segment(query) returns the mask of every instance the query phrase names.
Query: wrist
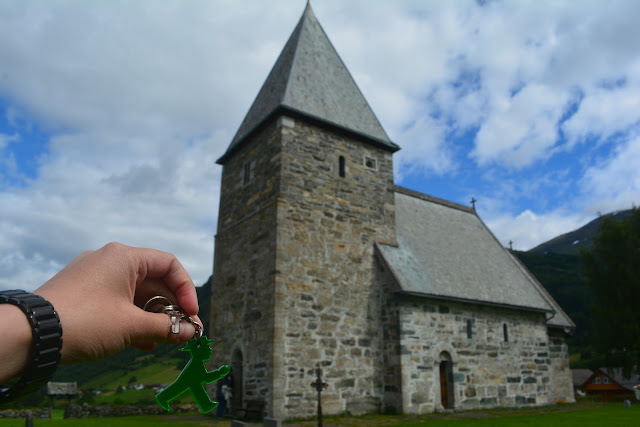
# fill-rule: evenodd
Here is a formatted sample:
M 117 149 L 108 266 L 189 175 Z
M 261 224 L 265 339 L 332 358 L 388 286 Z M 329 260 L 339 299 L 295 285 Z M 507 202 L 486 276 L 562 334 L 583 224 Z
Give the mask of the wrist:
M 0 318 L 4 324 L 3 331 L 3 341 L 6 340 L 4 345 L 0 346 L 0 360 L 2 360 L 2 365 L 0 379 L 0 383 L 5 381 L 22 373 L 27 364 L 32 342 L 32 337 L 31 328 L 25 315 L 19 307 L 9 304 L 0 304 Z

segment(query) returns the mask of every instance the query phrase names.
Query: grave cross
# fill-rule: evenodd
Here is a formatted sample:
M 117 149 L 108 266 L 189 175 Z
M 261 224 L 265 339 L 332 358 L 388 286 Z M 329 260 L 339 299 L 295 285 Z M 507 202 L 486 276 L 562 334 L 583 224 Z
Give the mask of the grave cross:
M 475 205 L 477 201 L 477 198 L 476 200 L 473 196 L 471 200 L 472 201 L 470 201 L 472 205 L 472 208 L 475 212 Z
M 323 382 L 321 377 L 322 371 L 318 363 L 316 367 L 316 380 L 310 384 L 317 391 L 318 395 L 318 427 L 322 427 L 322 414 L 321 397 L 321 391 L 329 385 L 325 382 Z

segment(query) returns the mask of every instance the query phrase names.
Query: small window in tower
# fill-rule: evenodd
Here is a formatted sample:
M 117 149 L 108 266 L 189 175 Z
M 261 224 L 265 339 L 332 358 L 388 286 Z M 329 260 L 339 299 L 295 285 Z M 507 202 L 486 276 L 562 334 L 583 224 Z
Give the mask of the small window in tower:
M 377 159 L 374 157 L 364 155 L 364 166 L 369 169 L 373 170 L 377 170 L 378 168 L 377 163 Z
M 508 327 L 506 323 L 504 323 L 503 326 L 503 330 L 504 342 L 509 342 L 508 331 Z
M 242 181 L 244 186 L 245 185 L 246 185 L 252 180 L 254 173 L 255 162 L 247 162 L 243 164 Z
M 344 156 L 340 156 L 339 159 L 339 176 L 343 178 L 344 178 L 346 174 L 345 171 L 345 160 Z
M 467 338 L 470 339 L 471 339 L 473 334 L 472 327 L 472 320 L 470 319 L 468 319 L 466 323 L 466 328 Z

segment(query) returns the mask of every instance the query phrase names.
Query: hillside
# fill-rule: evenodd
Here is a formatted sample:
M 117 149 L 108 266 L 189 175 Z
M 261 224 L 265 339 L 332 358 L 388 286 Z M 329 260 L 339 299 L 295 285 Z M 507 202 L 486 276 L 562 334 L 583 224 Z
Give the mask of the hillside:
M 514 253 L 536 277 L 549 292 L 576 324 L 576 331 L 569 341 L 572 353 L 578 353 L 588 354 L 592 327 L 589 306 L 595 302 L 593 293 L 588 286 L 584 275 L 582 261 L 579 254 L 581 247 L 591 247 L 598 230 L 602 218 L 614 216 L 620 219 L 630 214 L 632 210 L 625 210 L 612 213 L 599 217 L 580 228 L 552 239 L 526 252 L 513 251 Z
M 526 252 L 540 254 L 551 253 L 569 255 L 579 255 L 580 247 L 583 246 L 590 247 L 598 230 L 601 219 L 610 216 L 614 216 L 620 219 L 630 214 L 632 210 L 623 210 L 600 216 L 579 229 L 558 236 L 531 249 Z
M 591 328 L 591 323 L 588 308 L 593 300 L 593 293 L 588 287 L 583 272 L 582 261 L 579 255 L 558 254 L 553 252 L 541 253 L 512 251 L 534 275 L 560 305 L 576 325 L 576 331 L 569 341 L 573 352 L 588 345 Z

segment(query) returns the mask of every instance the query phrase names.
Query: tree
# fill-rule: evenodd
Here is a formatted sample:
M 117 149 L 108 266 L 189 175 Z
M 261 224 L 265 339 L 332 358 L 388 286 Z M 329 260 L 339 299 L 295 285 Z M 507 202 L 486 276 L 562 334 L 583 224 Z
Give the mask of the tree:
M 592 248 L 581 250 L 588 285 L 594 290 L 595 302 L 590 308 L 593 319 L 593 344 L 596 350 L 606 356 L 607 363 L 613 366 L 622 366 L 627 374 L 634 368 L 640 367 L 640 209 L 634 207 L 629 215 L 621 219 L 611 215 L 603 217 Z

